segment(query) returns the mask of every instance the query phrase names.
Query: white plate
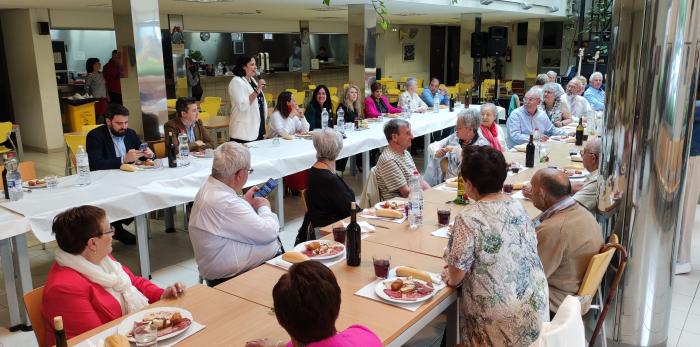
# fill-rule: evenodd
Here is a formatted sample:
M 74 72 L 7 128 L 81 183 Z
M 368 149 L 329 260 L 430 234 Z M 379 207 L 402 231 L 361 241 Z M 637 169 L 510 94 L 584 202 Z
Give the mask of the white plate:
M 343 250 L 337 254 L 333 255 L 324 256 L 320 256 L 308 257 L 312 260 L 321 260 L 332 259 L 341 256 L 345 253 L 345 246 L 341 243 L 335 241 L 327 240 L 314 240 L 310 241 L 307 241 L 299 244 L 294 247 L 294 251 L 300 252 L 305 254 L 306 249 L 305 244 L 312 242 L 316 242 L 337 245 L 342 246 Z
M 144 310 L 131 315 L 123 320 L 119 325 L 116 332 L 121 335 L 127 336 L 133 328 L 135 322 L 141 321 L 143 317 L 151 313 L 166 311 L 172 312 L 173 311 L 179 312 L 183 318 L 189 318 L 193 323 L 193 315 L 187 310 L 176 307 L 155 307 L 155 308 Z M 157 338 L 157 341 L 161 341 L 181 334 L 188 330 L 189 326 L 187 328 Z M 129 341 L 134 342 L 134 337 L 128 337 Z
M 404 300 L 400 300 L 392 298 L 385 293 L 383 289 L 386 289 L 385 283 L 390 283 L 398 279 L 406 279 L 406 277 L 396 277 L 389 279 L 379 281 L 375 287 L 375 294 L 380 298 L 384 300 L 389 302 L 406 304 L 407 303 L 414 303 L 426 301 L 430 299 L 435 295 L 437 291 L 433 287 L 433 291 L 430 294 L 412 301 Z M 419 282 L 425 285 L 427 283 L 421 280 L 413 279 L 413 281 Z
M 383 206 L 383 204 L 387 201 L 382 201 L 374 205 L 374 208 L 377 209 L 385 209 Z M 399 203 L 402 207 L 406 205 L 404 204 L 407 202 L 401 201 L 393 201 Z M 403 213 L 403 209 L 401 208 L 396 210 L 399 211 Z
M 575 179 L 584 178 L 588 176 L 589 174 L 590 173 L 586 170 L 580 170 L 581 172 L 581 174 L 575 174 L 571 176 L 568 176 L 569 179 Z M 569 170 L 571 170 L 570 168 Z
M 42 185 L 37 185 L 31 186 L 27 183 L 29 182 L 22 182 L 22 186 L 25 188 L 30 189 L 39 189 L 46 188 L 47 186 L 47 184 L 45 183 Z
M 526 148 L 527 144 L 518 144 L 520 145 L 515 145 L 514 148 L 516 150 L 519 152 L 526 152 Z
M 582 162 L 582 156 L 580 155 L 571 155 L 570 158 L 571 161 L 576 162 Z

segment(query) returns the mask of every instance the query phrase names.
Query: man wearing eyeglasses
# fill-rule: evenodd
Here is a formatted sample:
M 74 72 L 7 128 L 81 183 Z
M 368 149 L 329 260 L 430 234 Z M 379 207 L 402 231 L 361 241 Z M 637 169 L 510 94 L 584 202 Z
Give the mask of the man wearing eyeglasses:
M 572 184 L 572 189 L 575 193 L 572 198 L 595 215 L 597 206 L 598 190 L 598 183 L 599 163 L 601 147 L 601 139 L 596 137 L 587 141 L 582 153 L 582 159 L 584 168 L 590 173 L 582 184 Z
M 546 141 L 548 137 L 555 135 L 570 135 L 564 128 L 556 128 L 545 112 L 538 107 L 542 102 L 543 96 L 541 89 L 537 88 L 531 88 L 525 95 L 523 105 L 512 112 L 509 116 L 506 124 L 508 132 L 507 144 L 510 149 L 516 145 L 527 143 L 529 140 L 529 135 L 533 133 L 535 129 L 538 129 L 541 136 L 541 141 Z
M 246 147 L 236 142 L 228 142 L 218 147 L 214 152 L 212 172 L 195 197 L 189 222 L 189 234 L 200 274 L 206 281 L 209 286 L 214 286 L 260 265 L 275 256 L 280 249 L 278 240 L 279 230 L 279 223 L 277 215 L 271 211 L 269 202 L 266 198 L 253 196 L 259 189 L 255 186 L 242 195 L 242 191 L 252 170 L 250 166 L 250 153 Z

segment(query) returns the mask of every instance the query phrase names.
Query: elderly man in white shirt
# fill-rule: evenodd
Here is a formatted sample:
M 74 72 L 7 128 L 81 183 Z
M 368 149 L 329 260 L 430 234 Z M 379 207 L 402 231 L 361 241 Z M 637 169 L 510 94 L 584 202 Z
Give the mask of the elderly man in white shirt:
M 240 194 L 250 174 L 250 154 L 247 148 L 235 142 L 228 142 L 215 149 L 211 174 L 196 195 L 189 222 L 189 233 L 200 274 L 206 281 L 209 286 L 214 286 L 255 267 L 274 257 L 280 249 L 278 216 L 271 211 L 269 202 L 266 198 L 255 197 L 256 187 L 250 189 L 244 194 Z
M 420 97 L 418 90 L 417 79 L 410 77 L 406 82 L 406 91 L 401 94 L 399 100 L 399 106 L 403 109 L 407 109 L 413 112 L 423 113 L 427 111 L 428 107 L 424 101 Z
M 569 81 L 567 85 L 566 92 L 566 99 L 572 116 L 577 117 L 586 116 L 589 112 L 593 111 L 591 106 L 587 99 L 580 95 L 584 86 L 580 83 L 582 82 L 575 78 Z

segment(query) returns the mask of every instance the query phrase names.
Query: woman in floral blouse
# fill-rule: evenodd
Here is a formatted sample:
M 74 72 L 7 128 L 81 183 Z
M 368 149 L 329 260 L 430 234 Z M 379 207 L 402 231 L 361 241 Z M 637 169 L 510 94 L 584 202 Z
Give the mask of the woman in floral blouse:
M 500 192 L 507 173 L 507 166 L 502 153 L 488 146 L 466 146 L 463 151 L 461 170 L 466 193 L 476 201 L 465 208 L 456 218 L 451 236 L 444 255 L 447 265 L 443 276 L 449 286 L 462 286 L 462 341 L 470 346 L 528 346 L 538 338 L 542 322 L 549 320 L 548 289 L 546 278 L 537 251 L 537 242 L 534 228 L 528 215 L 520 203 Z

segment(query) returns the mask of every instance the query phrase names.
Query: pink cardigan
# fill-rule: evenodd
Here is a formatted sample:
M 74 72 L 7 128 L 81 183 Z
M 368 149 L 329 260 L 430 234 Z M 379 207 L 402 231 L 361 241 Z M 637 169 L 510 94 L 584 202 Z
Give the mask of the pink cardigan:
M 375 118 L 379 117 L 380 113 L 377 108 L 374 101 L 373 97 L 371 95 L 366 98 L 364 103 L 365 109 L 365 118 Z M 403 111 L 397 107 L 393 107 L 385 96 L 381 96 L 380 98 L 384 103 L 387 107 L 388 113 L 400 113 Z
M 90 281 L 86 277 L 74 270 L 54 263 L 49 272 L 43 293 L 42 312 L 46 329 L 45 341 L 47 346 L 51 346 L 55 344 L 54 338 L 53 317 L 63 315 L 64 329 L 69 339 L 122 316 L 121 307 L 117 300 L 99 284 Z M 124 270 L 130 278 L 133 285 L 152 303 L 159 300 L 164 290 L 145 278 L 134 276 L 130 270 L 124 266 Z

